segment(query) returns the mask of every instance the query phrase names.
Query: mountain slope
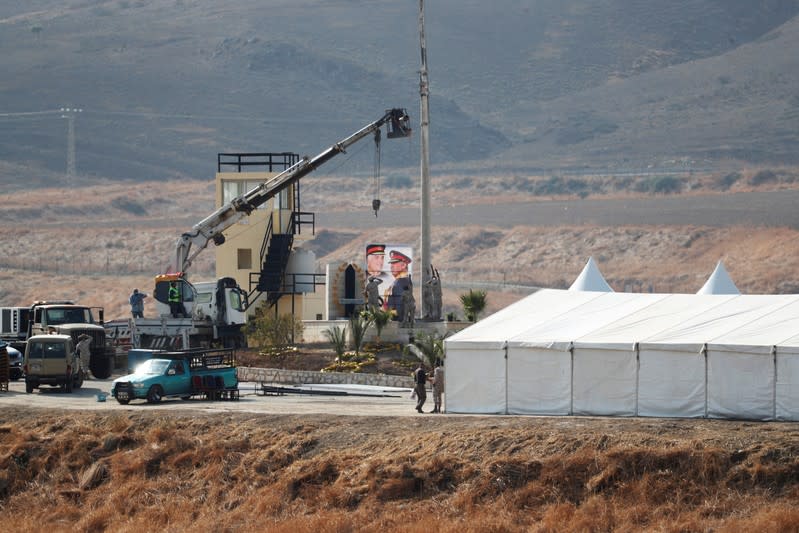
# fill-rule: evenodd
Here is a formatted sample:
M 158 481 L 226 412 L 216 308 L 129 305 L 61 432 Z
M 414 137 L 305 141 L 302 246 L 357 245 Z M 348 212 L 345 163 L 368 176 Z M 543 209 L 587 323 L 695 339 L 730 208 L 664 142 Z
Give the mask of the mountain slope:
M 307 0 L 240 1 L 226 6 L 207 0 L 117 0 L 77 1 L 36 0 L 0 8 L 0 65 L 5 73 L 0 88 L 0 158 L 40 176 L 65 169 L 66 125 L 59 108 L 82 108 L 76 119 L 77 165 L 79 174 L 117 179 L 207 178 L 213 171 L 214 154 L 223 151 L 290 151 L 313 154 L 377 117 L 386 107 L 405 107 L 417 116 L 419 53 L 417 4 L 378 0 L 323 1 Z M 799 0 L 690 0 L 631 2 L 623 0 L 499 0 L 495 2 L 442 0 L 425 6 L 431 82 L 431 160 L 435 168 L 471 172 L 489 169 L 644 166 L 685 158 L 700 166 L 712 166 L 731 159 L 778 162 L 794 162 L 798 141 L 795 37 Z M 384 163 L 414 174 L 418 168 L 418 141 L 385 152 Z M 371 163 L 361 162 L 342 171 L 361 172 Z

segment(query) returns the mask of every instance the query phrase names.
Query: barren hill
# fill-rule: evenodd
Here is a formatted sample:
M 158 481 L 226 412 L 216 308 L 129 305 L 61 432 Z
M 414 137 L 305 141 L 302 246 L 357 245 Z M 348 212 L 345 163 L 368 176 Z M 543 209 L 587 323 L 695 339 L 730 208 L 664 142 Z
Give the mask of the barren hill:
M 79 175 L 119 180 L 204 179 L 218 152 L 289 151 L 312 154 L 372 119 L 389 106 L 418 110 L 419 47 L 416 3 L 386 0 L 335 2 L 312 0 L 263 2 L 244 0 L 222 6 L 209 0 L 68 1 L 42 0 L 0 6 L 0 62 L 5 76 L 0 91 L 0 174 L 5 184 L 63 181 L 68 123 L 60 108 L 81 109 L 75 116 L 76 166 Z M 435 172 L 472 173 L 547 170 L 701 169 L 722 166 L 731 160 L 771 164 L 795 162 L 798 142 L 797 63 L 798 0 L 690 0 L 630 2 L 623 1 L 500 0 L 492 2 L 446 0 L 428 3 L 426 21 L 431 83 L 431 159 Z M 418 167 L 418 142 L 386 152 L 385 161 L 401 176 L 413 175 Z M 344 174 L 369 170 L 372 161 L 353 162 Z

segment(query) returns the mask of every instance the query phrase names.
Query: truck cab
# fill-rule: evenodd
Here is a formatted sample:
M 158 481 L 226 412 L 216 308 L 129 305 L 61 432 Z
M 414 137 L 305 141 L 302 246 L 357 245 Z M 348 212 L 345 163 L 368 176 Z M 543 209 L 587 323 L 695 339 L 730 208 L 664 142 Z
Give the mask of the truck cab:
M 84 334 L 93 338 L 90 347 L 90 371 L 97 378 L 104 379 L 110 377 L 113 369 L 113 356 L 106 351 L 106 334 L 102 322 L 102 309 L 99 313 L 99 324 L 95 319 L 93 311 L 91 307 L 75 304 L 70 301 L 36 301 L 31 308 L 28 329 L 28 338 L 39 335 L 45 335 L 55 333 L 69 335 L 76 345 L 80 336 Z
M 68 392 L 83 385 L 84 371 L 73 341 L 69 335 L 59 334 L 51 334 L 49 335 L 36 335 L 29 338 L 27 342 L 23 364 L 27 393 L 31 393 L 42 385 L 58 386 Z

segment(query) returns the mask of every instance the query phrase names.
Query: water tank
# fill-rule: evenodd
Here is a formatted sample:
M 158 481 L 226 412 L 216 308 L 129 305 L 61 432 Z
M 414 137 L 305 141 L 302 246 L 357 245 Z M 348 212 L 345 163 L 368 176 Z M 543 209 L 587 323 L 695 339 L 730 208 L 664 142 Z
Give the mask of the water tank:
M 297 293 L 305 293 L 314 292 L 314 276 L 316 260 L 315 253 L 309 250 L 305 250 L 300 248 L 296 248 L 291 252 L 286 270 L 285 289 Z

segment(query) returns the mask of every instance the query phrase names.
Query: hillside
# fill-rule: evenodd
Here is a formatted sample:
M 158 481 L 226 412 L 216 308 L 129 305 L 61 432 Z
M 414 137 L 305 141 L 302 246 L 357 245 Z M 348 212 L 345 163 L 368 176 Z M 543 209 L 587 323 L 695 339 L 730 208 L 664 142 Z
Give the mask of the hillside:
M 483 179 L 480 186 L 496 192 L 479 199 L 462 198 L 445 180 L 434 189 L 437 203 L 453 206 L 441 211 L 452 215 L 436 223 L 431 233 L 432 262 L 442 275 L 445 312 L 463 316 L 458 296 L 471 288 L 489 288 L 487 313 L 494 312 L 530 292 L 515 286 L 567 288 L 592 255 L 610 284 L 616 291 L 697 292 L 721 258 L 739 290 L 749 293 L 796 293 L 799 289 L 799 249 L 794 245 L 799 237 L 793 169 L 744 174 L 723 193 L 715 189 L 726 176 L 689 179 L 693 192 L 666 194 L 610 195 L 611 189 L 587 198 L 538 196 L 534 185 L 508 191 L 503 178 Z M 158 185 L 105 183 L 66 191 L 56 188 L 9 192 L 0 197 L 7 207 L 0 212 L 0 250 L 0 305 L 27 305 L 38 299 L 72 299 L 106 308 L 106 318 L 128 317 L 127 297 L 134 287 L 151 292 L 154 275 L 163 271 L 179 235 L 213 211 L 211 183 L 165 182 Z M 418 216 L 410 209 L 418 192 L 411 187 L 385 190 L 385 212 L 376 219 L 369 208 L 368 198 L 342 186 L 334 195 L 325 178 L 312 178 L 303 186 L 306 211 L 333 204 L 345 210 L 319 218 L 314 238 L 301 245 L 316 254 L 319 273 L 327 263 L 362 262 L 365 244 L 376 239 L 419 246 Z M 193 267 L 193 279 L 214 278 L 214 247 L 199 255 Z M 539 177 L 529 183 L 550 183 L 549 178 Z M 774 176 L 774 180 L 759 181 L 763 175 Z M 584 208 L 583 218 L 571 214 Z M 518 222 L 506 224 L 512 214 Z M 247 225 L 233 231 L 248 231 Z
M 60 185 L 65 167 L 67 125 L 60 108 L 82 109 L 75 117 L 77 176 L 141 181 L 206 178 L 218 152 L 287 151 L 312 154 L 378 116 L 386 107 L 404 107 L 418 115 L 418 4 L 386 0 L 237 2 L 223 7 L 208 0 L 98 0 L 94 2 L 39 0 L 0 6 L 0 62 L 5 76 L 0 88 L 0 176 L 10 186 L 41 182 Z M 680 0 L 669 2 L 506 0 L 491 2 L 444 0 L 425 6 L 431 86 L 431 161 L 435 172 L 467 173 L 571 170 L 704 169 L 745 162 L 772 164 L 795 163 L 798 143 L 797 55 L 786 52 L 797 48 L 799 0 Z M 418 173 L 418 144 L 415 140 L 385 152 L 384 163 L 401 177 Z M 369 172 L 371 157 L 353 158 L 344 173 Z

